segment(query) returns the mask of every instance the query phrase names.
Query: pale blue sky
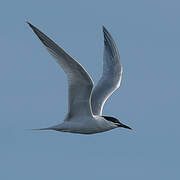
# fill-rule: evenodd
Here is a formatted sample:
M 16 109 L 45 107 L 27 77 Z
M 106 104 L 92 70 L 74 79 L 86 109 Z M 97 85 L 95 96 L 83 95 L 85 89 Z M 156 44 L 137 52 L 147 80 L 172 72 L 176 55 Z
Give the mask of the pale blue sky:
M 7 1 L 1 1 L 0 12 L 1 25 L 0 30 L 0 120 L 0 179 L 7 180 L 15 179 L 38 180 L 47 180 L 72 179 L 85 180 L 100 179 L 107 180 L 111 179 L 126 180 L 145 180 L 160 179 L 167 180 L 171 179 L 176 180 L 180 179 L 180 146 L 179 142 L 180 136 L 179 130 L 180 126 L 180 70 L 180 5 L 179 1 L 155 0 L 149 1 L 131 0 L 117 1 L 93 0 L 89 1 L 81 0 L 72 1 L 64 0 L 45 1 L 41 0 L 21 1 Z M 135 130 L 134 132 L 123 129 L 117 129 L 101 134 L 87 136 L 55 132 L 34 132 L 25 130 L 31 128 L 38 128 L 56 124 L 62 121 L 67 111 L 67 81 L 64 73 L 50 56 L 25 22 L 27 20 L 38 27 L 65 49 L 68 53 L 79 61 L 91 75 L 96 84 L 102 71 L 103 42 L 102 25 L 106 27 L 112 35 L 119 49 L 122 63 L 124 68 L 122 83 L 120 89 L 114 93 L 105 105 L 103 114 L 115 116 Z

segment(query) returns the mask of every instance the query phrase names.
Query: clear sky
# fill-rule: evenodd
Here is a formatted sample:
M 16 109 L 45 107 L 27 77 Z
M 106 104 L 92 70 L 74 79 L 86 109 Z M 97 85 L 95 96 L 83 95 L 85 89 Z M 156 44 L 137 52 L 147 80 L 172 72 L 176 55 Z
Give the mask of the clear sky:
M 76 0 L 72 1 L 64 0 L 54 0 L 48 1 L 40 0 L 20 1 L 1 0 L 0 17 L 1 21 L 0 30 L 0 128 L 0 179 L 7 180 L 15 179 L 38 180 L 52 180 L 67 179 L 90 180 L 95 179 L 144 180 L 160 179 L 167 180 L 171 179 L 176 180 L 180 179 L 180 135 L 179 131 L 180 125 L 180 24 L 180 2 L 173 0 L 153 0 L 149 1 L 141 0 L 108 1 L 102 0 Z M 103 114 L 116 117 L 124 123 L 135 129 L 133 132 L 126 129 L 118 129 L 95 135 L 80 135 L 56 132 L 32 132 L 25 129 L 46 127 L 62 122 L 67 112 L 67 80 L 65 74 L 48 53 L 35 35 L 25 22 L 27 20 L 32 23 L 49 36 L 82 64 L 97 83 L 102 71 L 103 43 L 102 24 L 106 27 L 112 35 L 119 49 L 124 71 L 121 86 L 105 104 Z

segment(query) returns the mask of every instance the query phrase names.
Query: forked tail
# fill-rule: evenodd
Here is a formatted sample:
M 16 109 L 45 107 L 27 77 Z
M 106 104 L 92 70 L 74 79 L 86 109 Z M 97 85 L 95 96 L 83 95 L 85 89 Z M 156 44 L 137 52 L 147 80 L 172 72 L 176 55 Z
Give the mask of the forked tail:
M 29 129 L 30 130 L 36 131 L 43 130 L 61 130 L 60 126 L 58 125 L 54 125 L 56 126 L 52 126 L 45 128 L 41 128 Z
M 55 130 L 55 127 L 53 125 L 52 127 L 42 128 L 28 129 L 33 131 L 46 130 Z
M 38 129 L 29 129 L 34 131 L 43 130 L 54 130 L 51 128 L 38 128 L 40 129 L 36 128 Z

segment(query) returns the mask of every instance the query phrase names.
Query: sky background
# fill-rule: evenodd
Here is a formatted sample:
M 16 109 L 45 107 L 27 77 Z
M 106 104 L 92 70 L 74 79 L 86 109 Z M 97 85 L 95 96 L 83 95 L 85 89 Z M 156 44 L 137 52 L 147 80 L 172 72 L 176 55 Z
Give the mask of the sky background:
M 72 1 L 62 0 L 42 1 L 44 0 L 18 1 L 2 0 L 0 4 L 0 50 L 0 149 L 0 179 L 7 180 L 15 179 L 38 180 L 46 180 L 73 179 L 84 180 L 101 179 L 105 180 L 114 179 L 123 180 L 160 179 L 167 180 L 171 179 L 180 180 L 180 135 L 179 131 L 180 125 L 180 24 L 180 2 L 173 0 L 153 0 L 149 1 L 143 0 L 130 0 L 118 1 L 93 0 L 89 1 L 81 0 Z M 58 124 L 63 121 L 67 111 L 67 80 L 63 71 L 48 53 L 35 35 L 25 22 L 27 20 L 36 26 L 54 40 L 85 67 L 96 83 L 100 77 L 102 71 L 103 43 L 102 24 L 106 27 L 113 37 L 119 49 L 124 72 L 121 86 L 105 104 L 103 114 L 116 117 L 122 122 L 134 128 L 134 131 L 119 128 L 108 132 L 92 135 L 81 135 L 48 131 L 40 132 L 29 131 L 26 129 L 45 127 Z

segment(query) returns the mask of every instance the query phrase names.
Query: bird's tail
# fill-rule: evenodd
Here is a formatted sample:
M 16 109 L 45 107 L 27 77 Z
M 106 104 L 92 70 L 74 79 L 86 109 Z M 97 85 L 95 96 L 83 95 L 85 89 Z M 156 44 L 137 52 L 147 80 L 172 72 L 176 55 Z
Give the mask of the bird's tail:
M 35 131 L 48 130 L 56 130 L 52 127 L 49 127 L 45 128 L 41 128 L 29 129 L 25 129 L 31 131 Z
M 35 131 L 48 130 L 59 130 L 59 125 L 54 125 L 56 126 L 51 126 L 46 128 L 42 128 L 28 129 L 29 130 Z
M 54 130 L 51 128 L 38 128 L 36 129 L 29 129 L 33 131 L 46 130 Z

